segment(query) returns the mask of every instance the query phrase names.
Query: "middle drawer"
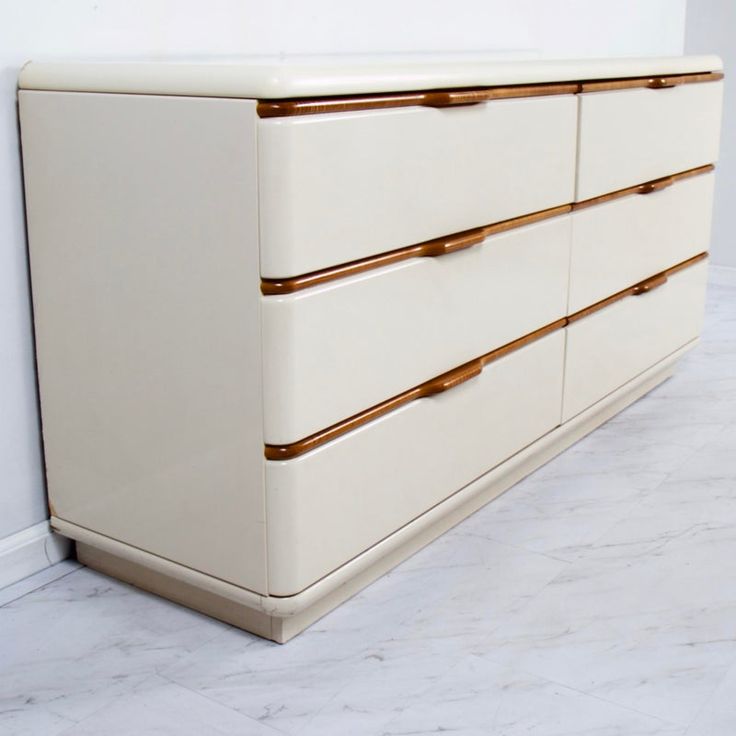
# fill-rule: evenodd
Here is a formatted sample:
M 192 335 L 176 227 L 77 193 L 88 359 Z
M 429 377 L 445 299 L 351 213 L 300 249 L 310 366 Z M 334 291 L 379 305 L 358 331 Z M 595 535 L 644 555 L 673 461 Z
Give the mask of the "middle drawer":
M 635 193 L 574 211 L 572 217 L 572 235 L 569 312 L 574 313 L 586 307 L 708 249 L 709 245 L 714 176 L 712 172 L 677 179 L 665 189 L 644 194 Z
M 266 443 L 280 445 L 295 442 L 565 316 L 567 303 L 571 215 L 563 215 L 492 236 L 473 248 L 435 258 L 417 258 L 293 294 L 262 297 L 264 384 L 264 430 Z

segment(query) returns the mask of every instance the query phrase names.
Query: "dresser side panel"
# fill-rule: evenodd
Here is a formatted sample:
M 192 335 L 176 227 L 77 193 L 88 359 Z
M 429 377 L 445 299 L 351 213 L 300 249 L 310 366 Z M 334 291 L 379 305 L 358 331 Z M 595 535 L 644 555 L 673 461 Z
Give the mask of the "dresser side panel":
M 21 91 L 20 106 L 40 392 L 51 515 L 259 593 L 266 591 L 258 239 L 256 123 L 255 102 L 246 100 Z

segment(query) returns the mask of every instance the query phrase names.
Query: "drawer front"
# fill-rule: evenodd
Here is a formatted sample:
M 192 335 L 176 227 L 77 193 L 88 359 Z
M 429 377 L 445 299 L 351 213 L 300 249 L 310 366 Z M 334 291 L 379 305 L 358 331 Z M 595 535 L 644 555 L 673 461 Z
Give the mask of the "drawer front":
M 563 422 L 568 420 L 699 335 L 703 318 L 707 269 L 707 261 L 701 261 L 669 277 L 667 283 L 650 292 L 635 296 L 628 296 L 566 327 L 567 336 Z
M 717 161 L 718 153 L 723 82 L 710 82 L 684 85 L 666 89 L 636 89 L 579 94 L 580 116 L 577 200 L 582 200 Z
M 262 298 L 264 381 L 264 422 L 266 443 L 279 444 L 295 442 L 565 316 L 569 265 L 570 215 L 565 215 L 489 237 L 474 248 L 435 258 L 419 258 L 290 295 Z
M 266 462 L 269 586 L 272 595 L 290 595 L 298 592 L 401 527 L 559 424 L 565 330 L 560 329 L 486 366 L 481 375 L 442 394 L 417 400 L 378 420 L 294 460 Z
M 573 201 L 577 103 L 573 94 L 547 97 L 493 101 L 450 109 L 409 108 L 264 119 L 258 122 L 260 196 L 261 274 L 270 279 L 301 274 Z
M 573 243 L 571 254 L 569 313 L 573 313 L 704 251 L 709 247 L 714 174 L 710 173 L 680 180 L 668 188 L 645 195 L 635 194 L 575 211 L 572 216 Z

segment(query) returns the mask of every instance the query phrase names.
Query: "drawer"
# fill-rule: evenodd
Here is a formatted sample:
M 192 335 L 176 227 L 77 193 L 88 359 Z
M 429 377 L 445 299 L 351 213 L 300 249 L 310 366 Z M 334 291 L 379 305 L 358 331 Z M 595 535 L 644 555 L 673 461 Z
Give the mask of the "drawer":
M 572 238 L 569 312 L 573 313 L 704 251 L 709 247 L 714 174 L 708 173 L 681 179 L 665 189 L 644 195 L 633 193 L 623 197 L 575 211 L 572 216 Z
M 262 297 L 264 384 L 264 422 L 266 443 L 280 444 L 292 443 L 559 319 L 566 315 L 570 236 L 570 215 L 562 215 L 492 236 L 472 248 L 437 257 L 417 258 L 289 295 Z
M 703 317 L 707 270 L 707 260 L 702 260 L 669 276 L 666 283 L 651 291 L 634 296 L 627 296 L 587 316 L 573 322 L 566 328 L 567 335 L 563 421 L 568 420 L 699 335 Z
M 266 461 L 269 590 L 272 595 L 293 595 L 395 531 L 559 424 L 565 330 L 559 329 L 486 366 L 478 376 L 443 393 L 416 400 L 379 419 L 293 460 Z
M 663 89 L 636 88 L 624 90 L 583 93 L 579 95 L 580 112 L 579 149 L 576 200 L 582 200 L 717 161 L 723 87 L 722 81 L 681 85 Z
M 577 106 L 574 94 L 533 98 L 498 100 L 454 108 L 415 107 L 262 119 L 258 123 L 261 275 L 269 279 L 301 274 L 573 201 Z

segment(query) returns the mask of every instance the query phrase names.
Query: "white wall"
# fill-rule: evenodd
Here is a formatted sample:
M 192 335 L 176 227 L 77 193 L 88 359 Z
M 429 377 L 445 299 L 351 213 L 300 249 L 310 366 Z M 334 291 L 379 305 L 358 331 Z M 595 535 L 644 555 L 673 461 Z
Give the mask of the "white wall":
M 363 3 L 334 0 L 87 0 L 0 0 L 0 540 L 46 518 L 34 377 L 15 102 L 15 85 L 19 67 L 29 58 L 154 55 L 163 58 L 193 54 L 456 51 L 512 49 L 535 50 L 541 57 L 676 55 L 683 52 L 685 0 L 457 0 L 375 0 Z
M 736 267 L 736 244 L 733 239 L 736 228 L 736 210 L 733 206 L 733 196 L 736 191 L 736 140 L 732 133 L 736 124 L 736 2 L 732 0 L 690 0 L 687 8 L 686 53 L 716 53 L 722 57 L 726 71 L 724 101 L 724 109 L 720 157 L 717 169 L 711 253 L 713 264 Z

